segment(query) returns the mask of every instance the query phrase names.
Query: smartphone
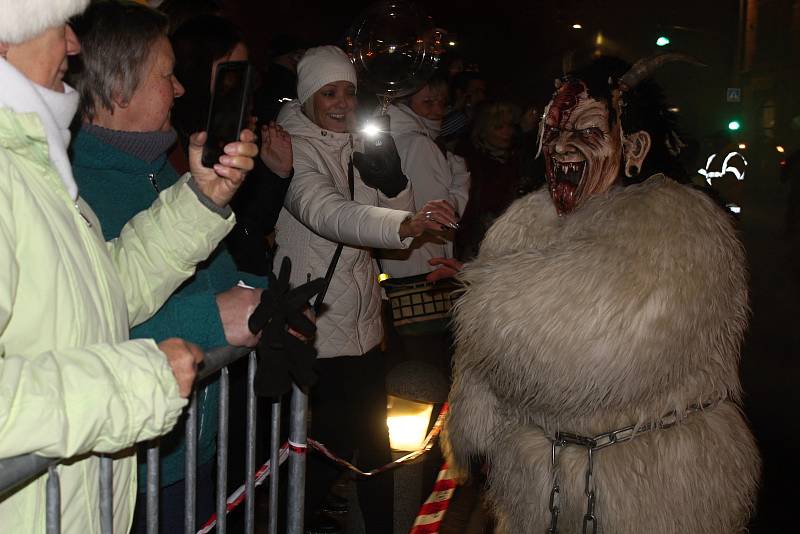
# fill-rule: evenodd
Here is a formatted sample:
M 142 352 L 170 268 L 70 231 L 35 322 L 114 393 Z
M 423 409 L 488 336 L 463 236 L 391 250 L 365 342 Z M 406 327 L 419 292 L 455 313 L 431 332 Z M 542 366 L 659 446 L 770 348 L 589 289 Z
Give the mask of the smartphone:
M 207 167 L 211 167 L 218 162 L 219 158 L 224 152 L 225 145 L 238 140 L 241 131 L 245 128 L 251 90 L 251 66 L 247 61 L 222 62 L 217 66 L 214 86 L 210 103 L 206 128 L 208 136 L 203 151 L 202 164 Z

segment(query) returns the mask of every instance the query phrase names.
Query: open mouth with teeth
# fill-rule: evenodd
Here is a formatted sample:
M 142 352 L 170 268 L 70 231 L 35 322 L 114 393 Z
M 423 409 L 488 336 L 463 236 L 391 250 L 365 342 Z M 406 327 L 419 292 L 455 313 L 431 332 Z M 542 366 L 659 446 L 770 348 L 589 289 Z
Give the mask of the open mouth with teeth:
M 549 173 L 548 173 L 550 192 L 559 213 L 564 214 L 573 210 L 577 202 L 577 196 L 578 190 L 581 184 L 586 166 L 586 160 L 578 161 L 564 162 L 551 159 Z

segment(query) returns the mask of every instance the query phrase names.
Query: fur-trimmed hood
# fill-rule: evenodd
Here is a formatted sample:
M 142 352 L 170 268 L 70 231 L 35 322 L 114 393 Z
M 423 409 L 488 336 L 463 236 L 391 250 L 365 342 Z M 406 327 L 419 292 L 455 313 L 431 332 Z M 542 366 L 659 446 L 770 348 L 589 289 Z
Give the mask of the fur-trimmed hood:
M 18 44 L 33 38 L 49 28 L 65 24 L 69 18 L 84 11 L 90 0 L 0 0 L 0 42 Z
M 528 422 L 589 435 L 635 421 L 648 422 L 673 409 L 681 411 L 690 404 L 722 397 L 738 400 L 741 391 L 738 375 L 739 349 L 747 321 L 747 287 L 743 251 L 728 217 L 701 193 L 656 174 L 642 184 L 616 189 L 590 199 L 570 216 L 558 217 L 546 190 L 517 200 L 487 233 L 478 259 L 467 265 L 461 276 L 467 288 L 456 309 L 457 344 L 455 381 L 465 368 L 478 372 L 501 401 L 518 407 Z

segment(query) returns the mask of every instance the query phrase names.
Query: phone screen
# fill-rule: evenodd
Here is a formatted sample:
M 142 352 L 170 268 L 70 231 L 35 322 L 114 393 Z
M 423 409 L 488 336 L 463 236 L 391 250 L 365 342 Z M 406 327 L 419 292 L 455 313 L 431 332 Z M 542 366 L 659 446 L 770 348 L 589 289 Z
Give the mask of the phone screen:
M 209 112 L 206 130 L 208 135 L 204 148 L 202 161 L 204 166 L 212 167 L 223 153 L 224 146 L 229 143 L 238 140 L 240 132 L 245 126 L 250 90 L 251 67 L 248 62 L 242 61 L 220 63 L 217 67 L 215 80 Z

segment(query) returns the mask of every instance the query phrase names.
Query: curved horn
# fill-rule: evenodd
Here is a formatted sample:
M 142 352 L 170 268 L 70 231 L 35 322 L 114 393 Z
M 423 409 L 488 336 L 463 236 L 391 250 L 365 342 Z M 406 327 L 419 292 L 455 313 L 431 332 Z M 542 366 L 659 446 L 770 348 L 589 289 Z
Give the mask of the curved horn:
M 659 54 L 640 59 L 619 79 L 619 84 L 623 90 L 628 90 L 634 88 L 643 80 L 649 77 L 659 68 L 666 63 L 674 61 L 681 61 L 698 66 L 705 67 L 706 64 L 691 56 L 683 53 L 672 52 Z

